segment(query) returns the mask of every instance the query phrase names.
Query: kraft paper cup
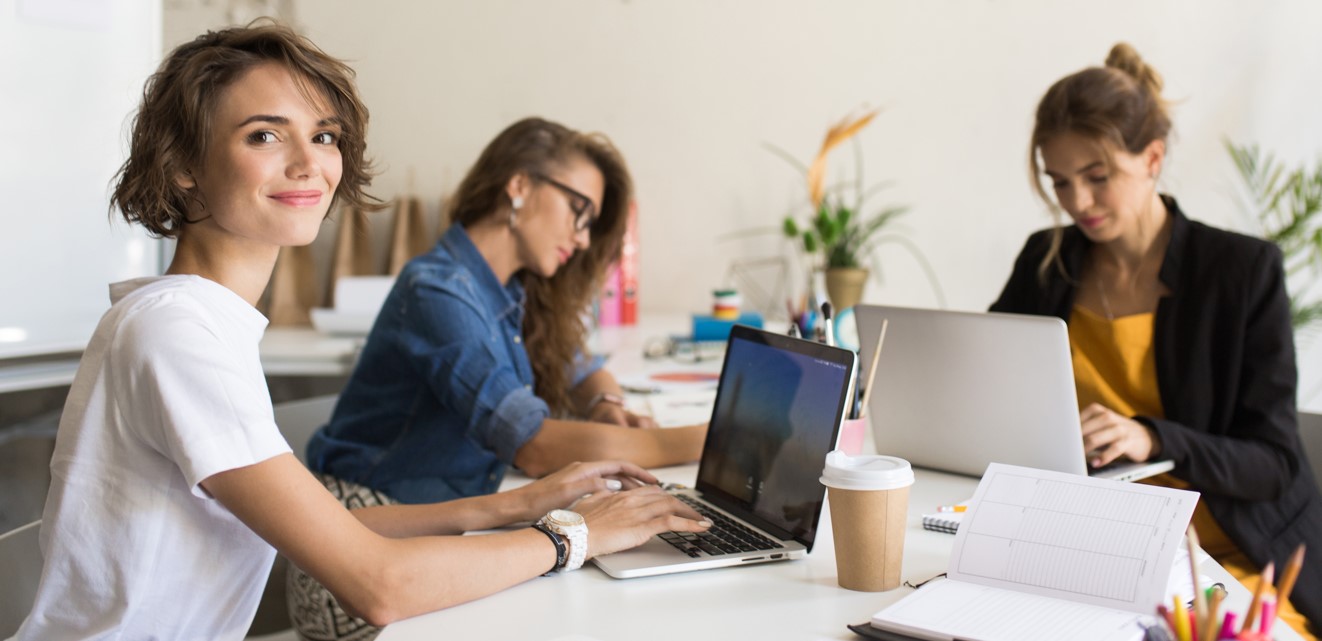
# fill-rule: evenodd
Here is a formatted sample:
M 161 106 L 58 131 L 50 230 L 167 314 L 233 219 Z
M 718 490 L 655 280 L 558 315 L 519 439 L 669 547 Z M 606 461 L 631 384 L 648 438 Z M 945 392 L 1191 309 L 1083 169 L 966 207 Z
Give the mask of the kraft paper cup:
M 906 460 L 889 456 L 851 456 L 837 449 L 828 454 L 821 481 L 828 489 L 839 586 L 847 589 L 872 592 L 894 589 L 900 586 L 909 489 L 914 481 L 912 469 Z

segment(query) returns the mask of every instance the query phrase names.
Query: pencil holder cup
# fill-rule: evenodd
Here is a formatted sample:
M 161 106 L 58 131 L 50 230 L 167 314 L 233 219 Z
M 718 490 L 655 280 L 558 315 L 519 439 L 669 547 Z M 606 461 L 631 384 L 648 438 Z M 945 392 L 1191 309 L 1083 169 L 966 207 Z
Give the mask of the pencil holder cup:
M 851 456 L 861 455 L 868 430 L 868 421 L 866 417 L 854 419 L 845 419 L 841 426 L 837 449 Z

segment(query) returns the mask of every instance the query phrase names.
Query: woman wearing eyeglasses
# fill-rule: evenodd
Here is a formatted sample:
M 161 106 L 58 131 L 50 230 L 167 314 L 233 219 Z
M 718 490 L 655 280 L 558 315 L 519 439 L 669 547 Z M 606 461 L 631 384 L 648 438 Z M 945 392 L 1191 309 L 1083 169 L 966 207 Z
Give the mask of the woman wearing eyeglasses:
M 450 226 L 434 249 L 407 264 L 386 300 L 329 424 L 312 436 L 307 463 L 349 507 L 396 502 L 423 503 L 494 493 L 510 464 L 537 478 L 575 461 L 617 458 L 649 468 L 693 461 L 700 456 L 706 425 L 656 430 L 651 420 L 630 413 L 620 404 L 622 392 L 613 376 L 586 352 L 582 314 L 620 250 L 633 186 L 622 157 L 605 137 L 581 133 L 544 119 L 528 118 L 506 128 L 485 148 L 449 203 Z M 291 575 L 292 611 L 334 614 L 310 580 L 296 572 Z M 310 638 L 338 638 L 318 621 L 299 621 L 300 632 Z

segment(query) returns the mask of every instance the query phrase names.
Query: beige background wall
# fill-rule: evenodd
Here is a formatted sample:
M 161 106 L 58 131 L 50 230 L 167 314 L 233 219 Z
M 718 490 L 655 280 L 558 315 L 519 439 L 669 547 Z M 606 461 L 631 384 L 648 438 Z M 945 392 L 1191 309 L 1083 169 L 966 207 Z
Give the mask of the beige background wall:
M 861 136 L 869 180 L 891 179 L 894 185 L 873 202 L 912 205 L 903 225 L 935 267 L 951 308 L 984 309 L 996 295 L 1026 234 L 1050 221 L 1026 181 L 1026 144 L 1034 104 L 1050 83 L 1063 75 L 1101 61 L 1114 41 L 1128 40 L 1165 75 L 1175 109 L 1176 137 L 1162 183 L 1196 219 L 1251 232 L 1255 224 L 1237 208 L 1237 178 L 1221 144 L 1222 137 L 1258 142 L 1291 160 L 1304 160 L 1322 152 L 1322 37 L 1322 4 L 1313 0 L 1266 1 L 1120 0 L 1105 3 L 1016 0 L 781 0 L 321 1 L 167 0 L 163 19 L 167 49 L 208 27 L 275 11 L 285 16 L 329 52 L 352 62 L 373 117 L 369 146 L 383 170 L 375 190 L 386 198 L 413 190 L 434 202 L 455 185 L 484 143 L 517 117 L 537 114 L 609 134 L 624 151 L 636 176 L 641 207 L 641 298 L 643 310 L 696 311 L 709 304 L 710 289 L 724 284 L 731 259 L 786 254 L 778 237 L 721 242 L 721 234 L 772 224 L 805 199 L 801 179 L 761 145 L 771 142 L 807 162 L 829 123 L 864 105 L 884 107 L 884 114 Z M 879 256 L 882 278 L 872 280 L 867 301 L 930 306 L 938 302 L 912 259 L 892 246 Z M 833 176 L 852 167 L 847 153 L 834 157 Z

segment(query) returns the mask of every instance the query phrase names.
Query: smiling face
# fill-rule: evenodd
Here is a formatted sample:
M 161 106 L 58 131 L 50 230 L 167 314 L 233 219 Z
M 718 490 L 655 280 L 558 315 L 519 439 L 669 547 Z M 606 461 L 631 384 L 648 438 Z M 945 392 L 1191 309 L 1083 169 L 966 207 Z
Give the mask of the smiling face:
M 1107 242 L 1133 233 L 1141 224 L 1142 217 L 1153 209 L 1151 205 L 1155 196 L 1155 177 L 1159 174 L 1164 154 L 1164 143 L 1158 139 L 1137 155 L 1116 149 L 1076 133 L 1066 132 L 1049 138 L 1040 148 L 1045 173 L 1051 181 L 1059 205 L 1093 242 Z
M 334 113 L 323 98 L 311 105 L 287 68 L 275 63 L 264 63 L 249 70 L 220 94 L 201 166 L 175 178 L 182 188 L 195 189 L 202 203 L 191 208 L 188 219 L 199 221 L 185 226 L 184 234 L 204 236 L 208 243 L 223 242 L 246 247 L 274 248 L 309 244 L 314 240 L 329 207 L 342 174 L 342 160 L 337 141 L 340 130 Z
M 551 167 L 545 174 L 546 180 L 521 174 L 510 181 L 507 191 L 512 198 L 521 197 L 525 204 L 519 211 L 513 232 L 519 265 L 545 278 L 550 278 L 578 251 L 587 249 L 590 244 L 590 226 L 577 230 L 575 223 L 579 211 L 600 212 L 604 191 L 604 179 L 597 167 L 585 158 L 575 157 L 560 165 Z M 580 200 L 580 195 L 591 201 L 585 206 Z

